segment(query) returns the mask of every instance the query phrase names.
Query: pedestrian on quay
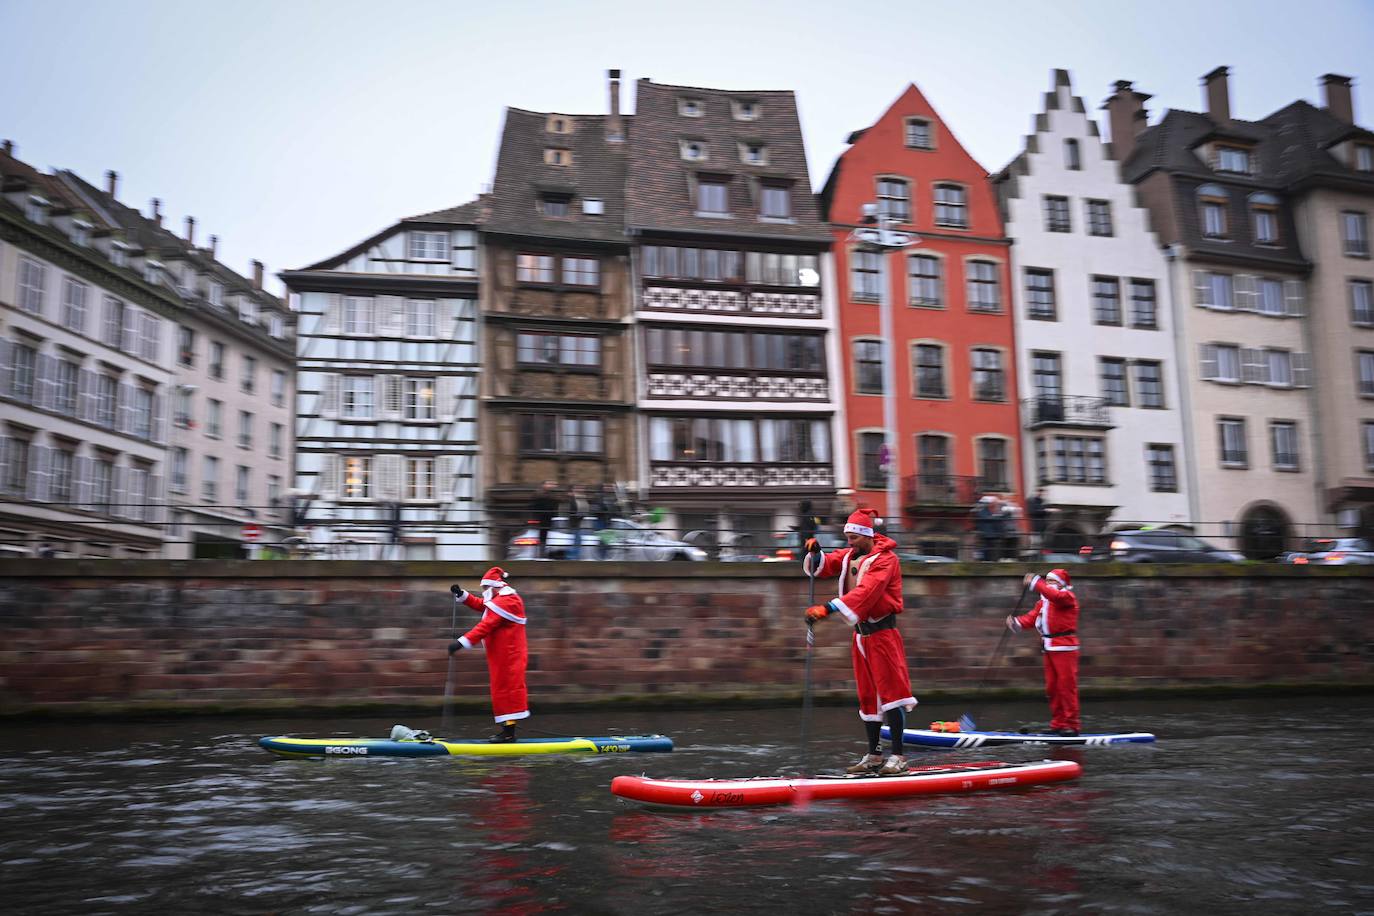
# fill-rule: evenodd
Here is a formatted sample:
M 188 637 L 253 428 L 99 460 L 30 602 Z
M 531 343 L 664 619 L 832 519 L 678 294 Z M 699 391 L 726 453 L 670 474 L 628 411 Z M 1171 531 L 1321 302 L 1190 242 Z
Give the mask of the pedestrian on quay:
M 508 582 L 509 575 L 502 567 L 494 566 L 481 577 L 482 596 L 471 594 L 457 584 L 450 587 L 457 601 L 482 614 L 480 621 L 464 635 L 450 643 L 448 650 L 450 656 L 459 651 L 485 644 L 489 677 L 489 687 L 495 723 L 501 725 L 501 731 L 490 738 L 494 744 L 516 741 L 516 722 L 529 717 L 526 672 L 528 657 L 526 630 L 526 612 L 523 600 Z
M 853 774 L 898 775 L 908 769 L 903 746 L 905 715 L 917 705 L 911 689 L 903 639 L 897 627 L 897 617 L 903 611 L 901 571 L 893 540 L 874 531 L 876 509 L 860 509 L 851 514 L 843 529 L 850 547 L 825 554 L 814 537 L 807 540 L 803 564 L 805 574 L 824 578 L 839 577 L 838 597 L 807 609 L 805 616 L 810 625 L 838 612 L 854 629 L 851 654 L 859 703 L 859 715 L 865 726 L 869 752 L 846 772 Z M 885 718 L 891 733 L 891 754 L 885 758 L 879 751 L 881 727 Z
M 1041 637 L 1046 692 L 1052 716 L 1047 733 L 1064 737 L 1077 737 L 1081 729 L 1078 689 L 1079 643 L 1077 632 L 1079 605 L 1073 590 L 1069 573 L 1065 569 L 1057 568 L 1044 575 L 1026 574 L 1023 586 L 1036 592 L 1039 598 L 1031 610 L 1021 616 L 1007 615 L 1006 624 L 1015 633 L 1032 626 Z
M 974 527 L 979 543 L 982 561 L 993 561 L 999 558 L 1003 527 L 1003 520 L 996 495 L 987 494 L 982 497 L 974 511 Z
M 558 503 L 555 481 L 545 480 L 531 502 L 530 508 L 532 519 L 538 529 L 538 558 L 546 558 L 548 535 L 558 508 Z
M 613 485 L 603 482 L 593 503 L 593 509 L 596 518 L 597 538 L 597 555 L 600 560 L 607 560 L 614 535 L 612 527 L 618 501 Z
M 1033 537 L 1033 547 L 1037 550 L 1043 550 L 1045 546 L 1045 536 L 1048 519 L 1048 508 L 1043 497 L 1043 490 L 1037 489 L 1028 499 L 1026 503 L 1026 516 L 1029 521 Z
M 582 523 L 584 519 L 592 515 L 592 507 L 581 486 L 574 485 L 569 489 L 565 513 L 571 533 L 571 547 L 568 555 L 569 559 L 577 560 L 581 558 L 582 532 Z

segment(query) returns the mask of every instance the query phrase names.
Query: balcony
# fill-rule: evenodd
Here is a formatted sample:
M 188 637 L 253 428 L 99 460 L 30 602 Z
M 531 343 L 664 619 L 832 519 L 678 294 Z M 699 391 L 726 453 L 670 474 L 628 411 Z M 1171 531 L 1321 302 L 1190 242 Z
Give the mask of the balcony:
M 975 476 L 936 474 L 917 474 L 902 477 L 903 505 L 909 508 L 918 507 L 965 507 L 974 505 L 986 489 L 982 478 Z M 1003 488 L 995 488 L 1000 492 Z
M 1064 396 L 1042 396 L 1022 400 L 1026 428 L 1032 430 L 1050 426 L 1060 426 L 1106 430 L 1116 426 L 1111 419 L 1106 399 L 1098 397 Z

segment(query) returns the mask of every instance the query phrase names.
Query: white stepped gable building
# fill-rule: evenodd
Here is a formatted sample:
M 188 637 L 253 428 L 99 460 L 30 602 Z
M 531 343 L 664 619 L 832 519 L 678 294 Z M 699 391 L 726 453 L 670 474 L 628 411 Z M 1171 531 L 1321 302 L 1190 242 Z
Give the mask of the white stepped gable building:
M 1027 492 L 1040 489 L 1047 504 L 1061 511 L 1051 516 L 1051 538 L 1068 548 L 1085 542 L 1078 538 L 1136 522 L 1183 524 L 1192 519 L 1185 465 L 1190 459 L 1178 383 L 1179 366 L 1166 260 L 1145 210 L 1136 205 L 1133 188 L 1120 180 L 1117 166 L 1071 86 L 1068 72 L 1056 69 L 1052 87 L 1022 152 L 995 178 L 1009 236 L 1014 240 L 1016 324 Z
M 479 267 L 475 203 L 404 220 L 338 256 L 281 276 L 298 302 L 297 499 L 310 499 L 304 515 L 312 538 L 326 556 L 455 560 L 485 558 L 485 522 L 476 488 L 478 385 L 477 307 Z

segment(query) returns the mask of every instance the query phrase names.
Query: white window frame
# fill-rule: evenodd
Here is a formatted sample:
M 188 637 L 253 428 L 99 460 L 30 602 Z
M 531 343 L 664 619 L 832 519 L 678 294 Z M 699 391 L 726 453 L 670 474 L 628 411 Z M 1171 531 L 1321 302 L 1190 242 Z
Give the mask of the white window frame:
M 449 259 L 448 244 L 448 233 L 441 230 L 410 230 L 407 234 L 407 260 L 412 261 L 447 263 Z

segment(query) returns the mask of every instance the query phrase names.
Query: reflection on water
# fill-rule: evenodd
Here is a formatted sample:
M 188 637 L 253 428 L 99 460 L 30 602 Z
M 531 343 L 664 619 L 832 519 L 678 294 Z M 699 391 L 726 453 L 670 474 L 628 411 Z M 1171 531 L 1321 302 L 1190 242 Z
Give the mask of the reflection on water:
M 1373 808 L 1365 730 L 1374 699 L 1097 703 L 1087 710 L 1095 727 L 1140 727 L 1160 734 L 1160 744 L 1102 748 L 914 751 L 915 761 L 1075 759 L 1085 767 L 1080 782 L 1020 791 L 859 803 L 821 802 L 802 808 L 680 812 L 644 808 L 610 796 L 608 784 L 617 773 L 734 777 L 799 771 L 799 710 L 549 715 L 540 724 L 547 729 L 584 734 L 664 732 L 678 741 L 674 754 L 450 760 L 276 761 L 253 743 L 265 733 L 385 735 L 393 720 L 179 720 L 162 723 L 9 725 L 0 729 L 7 764 L 0 772 L 0 869 L 9 906 L 26 913 L 167 911 L 332 913 L 571 912 L 659 913 L 744 912 L 867 913 L 926 911 L 1152 913 L 1374 911 Z M 862 729 L 850 709 L 816 709 L 810 758 L 825 769 L 847 764 L 862 750 Z M 981 711 L 984 724 L 1013 726 L 1042 712 L 1036 705 L 1003 705 Z M 954 718 L 959 710 L 922 705 L 920 719 Z M 462 731 L 483 727 L 477 719 L 457 723 Z

